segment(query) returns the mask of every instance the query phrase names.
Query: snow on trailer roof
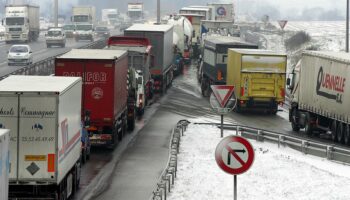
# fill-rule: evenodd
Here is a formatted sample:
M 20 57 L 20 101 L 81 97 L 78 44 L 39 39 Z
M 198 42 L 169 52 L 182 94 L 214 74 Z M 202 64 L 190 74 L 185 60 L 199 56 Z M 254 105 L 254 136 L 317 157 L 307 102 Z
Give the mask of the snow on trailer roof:
M 0 92 L 57 92 L 61 93 L 65 91 L 70 86 L 75 84 L 80 81 L 81 81 L 81 77 L 76 77 L 42 76 L 34 76 L 16 75 L 12 75 L 0 81 Z
M 72 50 L 56 58 L 61 59 L 93 59 L 108 60 L 117 59 L 121 57 L 125 54 L 127 54 L 127 51 L 123 50 L 118 50 L 100 49 L 72 49 Z
M 166 32 L 173 28 L 173 26 L 172 25 L 168 25 L 160 24 L 162 25 L 144 24 L 135 24 L 133 25 L 127 29 L 125 30 L 128 31 L 140 31 L 157 32 Z
M 242 49 L 234 48 L 230 48 L 230 50 L 233 50 L 237 52 L 242 54 L 257 55 L 267 55 L 282 56 L 286 56 L 286 54 L 281 52 L 271 51 L 271 50 L 255 49 Z
M 350 54 L 345 52 L 341 52 L 327 51 L 304 51 L 303 54 L 306 55 L 314 56 L 324 58 L 326 58 L 343 62 L 348 63 L 350 62 Z

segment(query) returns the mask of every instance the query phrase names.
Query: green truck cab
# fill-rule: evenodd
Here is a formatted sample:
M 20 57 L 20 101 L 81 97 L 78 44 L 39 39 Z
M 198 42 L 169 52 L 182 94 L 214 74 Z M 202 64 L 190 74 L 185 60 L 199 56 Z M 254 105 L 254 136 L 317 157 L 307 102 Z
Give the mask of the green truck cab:
M 239 49 L 228 49 L 227 76 L 227 85 L 234 85 L 235 87 L 234 91 L 237 99 L 236 111 L 239 112 L 243 109 L 262 109 L 276 115 L 278 109 L 278 105 L 284 103 L 285 97 L 286 76 L 287 58 L 285 54 L 275 52 L 267 50 Z

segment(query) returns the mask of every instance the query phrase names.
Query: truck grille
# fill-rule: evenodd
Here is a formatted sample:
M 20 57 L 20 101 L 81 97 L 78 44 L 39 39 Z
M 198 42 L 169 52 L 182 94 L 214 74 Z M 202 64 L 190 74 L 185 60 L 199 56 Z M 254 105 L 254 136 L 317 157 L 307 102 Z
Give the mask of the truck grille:
M 22 30 L 22 28 L 9 28 L 9 31 L 12 32 L 21 32 Z
M 11 38 L 14 39 L 20 39 L 20 35 L 11 35 Z

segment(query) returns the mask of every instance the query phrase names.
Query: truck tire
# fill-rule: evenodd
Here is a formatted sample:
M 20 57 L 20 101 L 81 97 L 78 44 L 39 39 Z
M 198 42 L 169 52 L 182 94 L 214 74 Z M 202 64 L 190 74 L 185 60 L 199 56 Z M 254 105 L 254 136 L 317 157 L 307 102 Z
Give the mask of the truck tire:
M 336 137 L 337 127 L 337 121 L 335 120 L 333 120 L 330 127 L 332 140 L 335 141 L 336 141 Z
M 203 77 L 201 83 L 201 90 L 203 97 L 208 97 L 208 89 L 209 85 L 208 87 L 208 82 L 207 78 Z
M 313 132 L 313 125 L 311 123 L 311 117 L 309 113 L 306 113 L 305 120 L 305 132 L 309 137 L 312 136 Z
M 350 144 L 350 125 L 348 124 L 344 124 L 345 128 L 344 137 L 344 142 L 347 146 L 348 145 Z
M 291 122 L 292 130 L 296 132 L 299 132 L 300 131 L 300 127 L 297 119 L 297 112 L 299 112 L 295 109 L 292 110 Z
M 337 142 L 342 143 L 344 138 L 345 127 L 344 126 L 342 122 L 338 122 L 337 127 Z

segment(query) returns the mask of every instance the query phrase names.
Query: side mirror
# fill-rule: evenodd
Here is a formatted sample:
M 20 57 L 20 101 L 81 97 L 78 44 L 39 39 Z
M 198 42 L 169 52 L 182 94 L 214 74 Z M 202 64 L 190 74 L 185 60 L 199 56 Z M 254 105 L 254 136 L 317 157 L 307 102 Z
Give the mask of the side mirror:
M 193 30 L 192 34 L 192 38 L 195 38 L 195 30 Z
M 70 19 L 71 23 L 73 21 L 73 17 L 71 15 Z
M 32 54 L 34 52 L 30 51 L 29 50 L 29 54 Z
M 142 84 L 142 79 L 143 81 L 142 77 L 138 77 L 137 82 L 138 84 Z
M 286 82 L 287 86 L 290 86 L 291 82 L 291 79 L 289 78 L 287 78 L 287 84 Z
M 2 19 L 1 23 L 2 21 L 2 25 L 4 25 L 4 20 Z

